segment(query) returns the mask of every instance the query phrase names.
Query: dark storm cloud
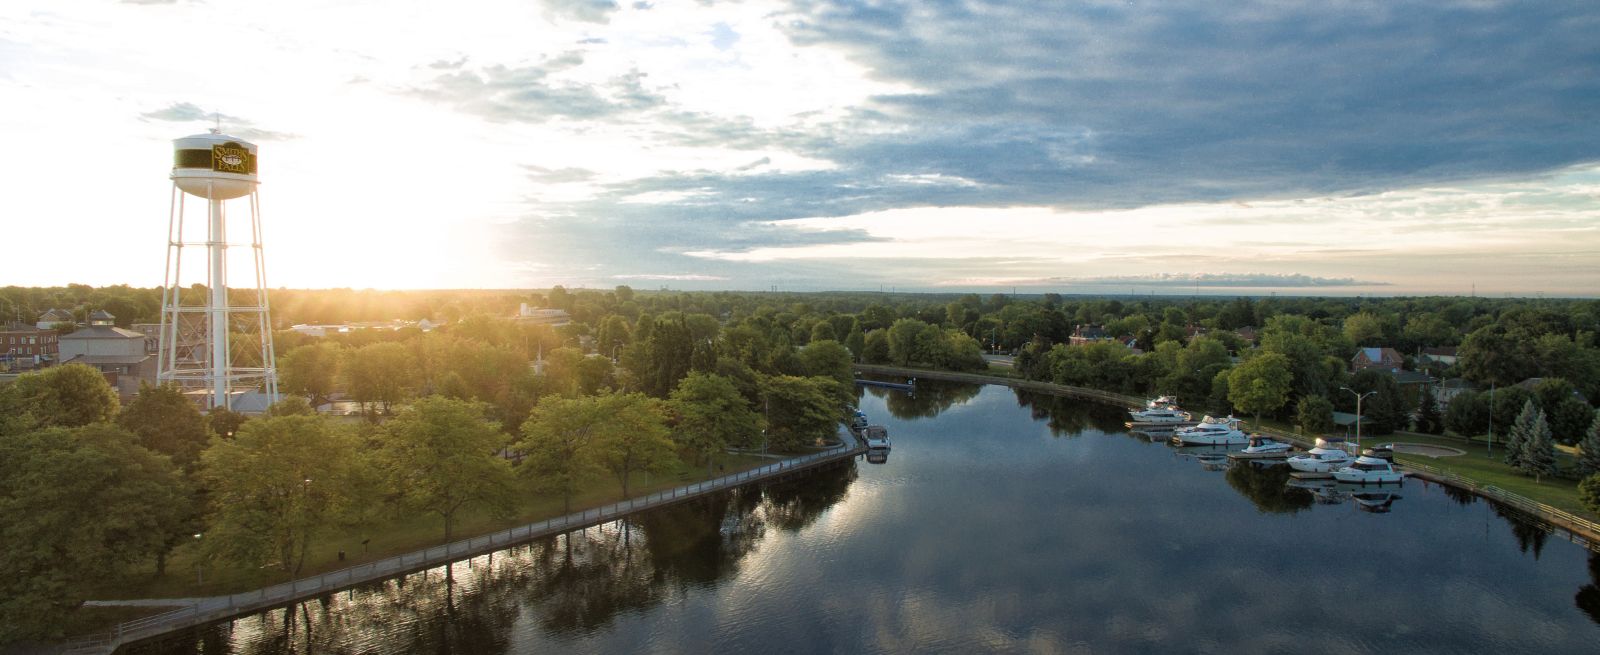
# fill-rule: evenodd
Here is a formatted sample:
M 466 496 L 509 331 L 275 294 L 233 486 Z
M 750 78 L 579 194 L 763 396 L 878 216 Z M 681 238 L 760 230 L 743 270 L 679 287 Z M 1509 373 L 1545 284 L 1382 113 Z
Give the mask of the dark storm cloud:
M 544 210 L 643 232 L 626 244 L 573 242 L 593 261 L 634 262 L 639 258 L 668 258 L 676 271 L 695 260 L 669 253 L 781 245 L 782 231 L 756 230 L 752 222 L 812 216 L 836 216 L 901 207 L 1041 205 L 1067 209 L 1126 208 L 1161 203 L 1362 194 L 1435 183 L 1522 176 L 1600 160 L 1600 7 L 1585 2 L 1182 3 L 1152 7 L 1122 3 L 950 2 L 847 2 L 801 0 L 775 19 L 796 45 L 838 49 L 878 79 L 916 91 L 872 98 L 841 120 L 803 131 L 680 111 L 635 80 L 619 79 L 599 89 L 552 86 L 539 70 L 498 70 L 441 77 L 434 93 L 499 120 L 539 121 L 549 116 L 648 125 L 658 140 L 677 145 L 751 150 L 752 161 L 776 149 L 836 164 L 824 172 L 672 172 L 614 187 L 597 199 Z M 642 192 L 699 191 L 678 204 L 625 205 L 620 200 Z M 967 183 L 909 184 L 912 176 Z
M 274 131 L 256 127 L 252 120 L 218 112 L 207 112 L 194 103 L 184 102 L 177 102 L 165 108 L 140 114 L 142 119 L 181 123 L 190 122 L 203 122 L 213 125 L 220 125 L 223 133 L 255 141 L 283 141 L 299 138 L 296 134 Z

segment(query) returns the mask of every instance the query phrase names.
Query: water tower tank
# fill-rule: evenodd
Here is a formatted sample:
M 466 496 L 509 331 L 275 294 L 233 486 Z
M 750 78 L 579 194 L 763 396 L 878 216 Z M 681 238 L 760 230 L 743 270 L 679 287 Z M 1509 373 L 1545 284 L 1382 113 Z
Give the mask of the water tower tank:
M 189 194 L 213 200 L 232 199 L 248 195 L 257 183 L 257 146 L 237 137 L 213 132 L 174 139 L 174 166 L 170 175 L 179 188 Z

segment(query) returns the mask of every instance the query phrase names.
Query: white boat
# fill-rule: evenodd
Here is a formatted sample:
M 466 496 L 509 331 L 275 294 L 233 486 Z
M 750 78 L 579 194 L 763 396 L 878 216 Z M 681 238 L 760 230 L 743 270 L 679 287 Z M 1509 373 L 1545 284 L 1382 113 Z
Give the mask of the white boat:
M 1331 441 L 1318 438 L 1315 447 L 1303 455 L 1288 458 L 1287 463 L 1293 470 L 1312 473 L 1331 473 L 1350 464 L 1352 460 L 1350 456 L 1343 448 L 1341 441 Z
M 1375 457 L 1361 456 L 1348 466 L 1333 471 L 1333 476 L 1337 481 L 1345 483 L 1370 484 L 1399 483 L 1405 476 L 1388 461 Z
M 1151 409 L 1167 407 L 1175 407 L 1179 404 L 1178 400 L 1175 396 L 1167 395 L 1162 395 L 1154 399 L 1148 400 L 1144 409 Z
M 1149 408 L 1137 411 L 1130 411 L 1130 415 L 1133 421 L 1139 423 L 1159 424 L 1170 423 L 1186 423 L 1192 420 L 1190 413 L 1174 407 L 1163 407 L 1161 408 Z
M 1176 430 L 1170 440 L 1183 445 L 1216 446 L 1245 444 L 1248 440 L 1247 435 L 1238 429 L 1239 420 L 1231 416 L 1221 419 L 1207 416 L 1197 425 Z
M 890 442 L 886 428 L 882 426 L 867 426 L 863 432 L 869 449 L 890 449 Z
M 1248 438 L 1248 447 L 1241 451 L 1244 455 L 1265 456 L 1286 454 L 1292 450 L 1292 444 L 1276 440 L 1272 437 L 1252 433 Z

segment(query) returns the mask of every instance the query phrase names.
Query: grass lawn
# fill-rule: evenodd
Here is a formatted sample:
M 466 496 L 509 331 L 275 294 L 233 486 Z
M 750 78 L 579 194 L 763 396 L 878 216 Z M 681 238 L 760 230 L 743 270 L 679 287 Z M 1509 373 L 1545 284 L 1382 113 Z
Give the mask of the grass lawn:
M 303 570 L 295 576 L 273 568 L 248 568 L 226 562 L 212 561 L 203 565 L 203 584 L 199 580 L 199 547 L 188 543 L 177 548 L 169 558 L 165 575 L 155 576 L 153 561 L 140 573 L 131 574 L 94 590 L 91 599 L 177 598 L 220 595 L 241 592 L 427 548 L 444 542 L 443 521 L 436 514 L 397 518 L 364 531 L 352 530 L 330 532 L 314 539 Z M 457 518 L 451 541 L 459 540 L 564 515 L 562 498 L 530 493 L 514 518 L 497 520 L 483 512 L 463 511 Z M 683 465 L 673 472 L 653 475 L 638 473 L 630 481 L 630 493 L 635 497 L 708 479 L 704 466 Z M 607 475 L 592 482 L 571 500 L 574 512 L 623 500 L 616 477 Z M 710 478 L 756 468 L 776 461 L 754 455 L 722 454 L 716 459 L 720 468 Z M 105 616 L 98 624 L 98 630 L 132 617 L 96 610 L 93 614 Z M 337 558 L 341 549 L 346 554 L 343 562 Z M 370 538 L 365 548 L 360 542 Z
M 1504 462 L 1504 437 L 1497 437 L 1491 452 L 1489 442 L 1482 436 L 1470 440 L 1455 436 L 1444 436 L 1399 431 L 1378 437 L 1363 435 L 1362 448 L 1381 443 L 1400 442 L 1443 446 L 1466 451 L 1467 455 L 1435 458 L 1397 453 L 1397 461 L 1424 464 L 1471 479 L 1482 485 L 1491 485 L 1590 519 L 1600 519 L 1582 506 L 1578 499 L 1576 478 L 1559 476 L 1538 481 L 1513 469 Z M 1556 457 L 1558 467 L 1564 472 L 1571 472 L 1576 466 L 1573 448 L 1558 446 Z M 1264 420 L 1266 427 L 1293 432 L 1292 426 L 1280 421 Z

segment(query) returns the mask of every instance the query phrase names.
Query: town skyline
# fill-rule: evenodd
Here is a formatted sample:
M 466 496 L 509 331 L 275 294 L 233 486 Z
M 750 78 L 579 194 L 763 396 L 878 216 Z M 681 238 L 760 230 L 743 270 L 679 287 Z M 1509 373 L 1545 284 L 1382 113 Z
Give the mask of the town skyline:
M 261 146 L 261 198 L 270 287 L 417 289 L 607 287 L 805 291 L 844 290 L 1122 295 L 1445 295 L 1593 297 L 1600 283 L 1600 56 L 1585 27 L 1597 14 L 1584 4 L 1416 3 L 1369 7 L 1134 8 L 1110 5 L 1054 13 L 1001 4 L 972 8 L 760 2 L 726 4 L 569 2 L 432 5 L 264 7 L 232 2 L 14 3 L 0 9 L 0 87 L 12 101 L 0 109 L 1 173 L 21 191 L 0 196 L 0 214 L 27 218 L 33 247 L 13 249 L 3 284 L 160 286 L 172 139 L 216 126 Z M 225 33 L 226 57 L 194 57 L 195 29 Z

